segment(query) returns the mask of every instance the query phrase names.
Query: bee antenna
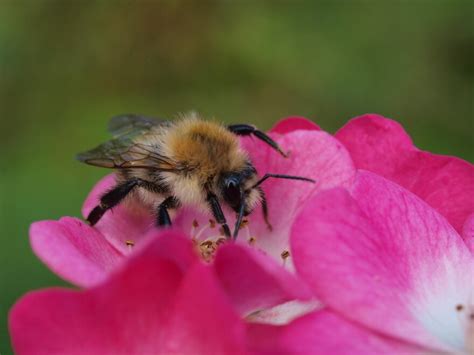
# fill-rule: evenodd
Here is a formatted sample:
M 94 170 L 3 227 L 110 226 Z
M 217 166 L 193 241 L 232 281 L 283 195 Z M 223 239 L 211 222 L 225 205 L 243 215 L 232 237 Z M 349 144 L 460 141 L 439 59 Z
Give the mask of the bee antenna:
M 305 181 L 313 183 L 316 183 L 316 181 L 312 179 L 304 177 L 288 175 L 280 174 L 275 174 L 267 173 L 258 181 L 251 187 L 254 188 L 260 185 L 266 180 L 269 178 L 276 178 L 294 180 L 298 180 Z

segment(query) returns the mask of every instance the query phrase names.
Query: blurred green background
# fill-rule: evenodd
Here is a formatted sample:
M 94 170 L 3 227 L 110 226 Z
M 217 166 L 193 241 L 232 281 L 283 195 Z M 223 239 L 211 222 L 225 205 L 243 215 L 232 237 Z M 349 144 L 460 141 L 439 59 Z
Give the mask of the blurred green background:
M 0 0 L 0 231 L 2 246 L 0 250 L 0 353 L 11 352 L 6 327 L 6 315 L 14 300 L 29 290 L 63 283 L 44 267 L 31 252 L 28 240 L 28 227 L 32 221 L 70 215 L 78 216 L 82 202 L 91 187 L 106 171 L 82 165 L 74 160 L 75 154 L 108 138 L 105 128 L 108 118 L 116 114 L 130 112 L 171 117 L 176 113 L 192 109 L 227 122 L 250 122 L 267 129 L 278 119 L 287 115 L 303 115 L 312 119 L 332 133 L 350 117 L 369 112 L 376 112 L 401 121 L 419 147 L 439 153 L 459 156 L 470 161 L 474 160 L 473 137 L 473 38 L 473 9 L 470 1 L 439 0 L 397 1 L 290 1 L 284 2 L 218 1 L 87 1 Z

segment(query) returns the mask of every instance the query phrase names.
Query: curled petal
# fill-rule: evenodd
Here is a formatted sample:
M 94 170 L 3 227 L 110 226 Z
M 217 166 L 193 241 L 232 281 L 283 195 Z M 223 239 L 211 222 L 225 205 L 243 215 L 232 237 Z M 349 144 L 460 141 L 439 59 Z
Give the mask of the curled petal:
M 467 217 L 474 212 L 474 165 L 458 158 L 434 154 L 420 150 L 414 146 L 411 139 L 399 123 L 375 114 L 369 114 L 353 119 L 338 131 L 335 136 L 346 146 L 357 168 L 371 171 L 383 176 L 395 182 L 416 194 L 446 217 L 456 230 L 460 233 Z
M 283 134 L 289 133 L 296 130 L 314 130 L 321 131 L 320 127 L 312 121 L 304 117 L 298 116 L 292 116 L 283 119 L 276 123 L 270 131 L 270 132 L 274 133 Z
M 340 188 L 323 192 L 310 201 L 294 225 L 292 243 L 296 267 L 322 302 L 353 320 L 380 332 L 417 344 L 442 350 L 463 350 L 466 345 L 466 327 L 469 322 L 469 310 L 472 306 L 474 259 L 461 238 L 445 219 L 424 202 L 406 190 L 374 174 L 360 171 L 350 193 Z
M 151 354 L 190 353 L 196 354 L 225 353 L 243 353 L 244 327 L 239 318 L 233 311 L 225 295 L 220 289 L 212 269 L 198 262 L 193 264 L 186 273 L 174 262 L 162 258 L 161 247 L 152 245 L 143 252 L 132 257 L 124 268 L 100 285 L 84 291 L 74 291 L 63 289 L 52 289 L 30 293 L 20 299 L 10 312 L 9 325 L 14 351 L 19 354 L 134 354 L 138 353 Z
M 174 306 L 174 313 L 169 327 L 166 331 L 166 345 L 162 354 L 178 353 L 183 354 L 244 354 L 245 328 L 240 318 L 233 310 L 211 268 L 198 263 L 188 272 L 177 294 Z
M 76 218 L 65 217 L 57 221 L 42 221 L 33 223 L 30 228 L 30 241 L 34 253 L 53 271 L 66 280 L 80 286 L 87 287 L 102 281 L 112 269 L 118 265 L 123 257 L 120 251 L 111 246 L 98 231 Z
M 304 301 L 295 300 L 283 303 L 282 303 L 274 307 L 255 312 L 247 316 L 246 320 L 253 323 L 279 325 L 285 325 L 296 319 L 312 312 L 315 310 L 324 308 L 324 305 L 315 299 Z
M 263 324 L 249 324 L 247 328 L 250 345 L 256 354 L 278 354 L 282 355 L 301 354 L 325 355 L 329 354 L 340 355 L 346 354 L 361 355 L 377 355 L 381 354 L 390 355 L 428 353 L 416 346 L 379 335 L 364 327 L 359 326 L 339 316 L 335 313 L 327 310 L 319 310 L 300 318 L 285 326 L 275 326 Z
M 194 263 L 199 260 L 198 255 L 191 241 L 186 234 L 182 233 L 178 228 L 168 228 L 163 230 L 155 229 L 149 232 L 144 238 L 145 242 L 137 246 L 137 252 L 142 255 L 168 260 L 175 264 L 184 272 Z
M 288 301 L 296 299 L 307 300 L 313 296 L 305 284 L 294 275 L 288 271 L 280 264 L 258 251 L 252 249 L 248 247 L 233 243 L 221 246 L 218 251 L 215 260 L 214 266 L 218 277 L 224 290 L 225 290 L 238 312 L 244 315 L 263 309 L 267 309 Z

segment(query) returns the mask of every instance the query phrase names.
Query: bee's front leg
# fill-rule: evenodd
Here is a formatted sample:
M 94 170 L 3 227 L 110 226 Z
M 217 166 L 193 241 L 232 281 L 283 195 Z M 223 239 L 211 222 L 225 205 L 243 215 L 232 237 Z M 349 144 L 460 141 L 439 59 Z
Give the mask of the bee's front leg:
M 180 204 L 178 199 L 177 198 L 173 196 L 169 196 L 163 200 L 158 207 L 156 224 L 158 225 L 156 226 L 171 226 L 171 220 L 168 211 L 169 208 L 175 208 L 179 207 Z
M 224 234 L 225 234 L 226 238 L 231 238 L 231 233 L 219 202 L 217 196 L 214 194 L 210 192 L 207 196 L 207 200 L 209 204 L 214 217 L 218 223 L 222 226 Z

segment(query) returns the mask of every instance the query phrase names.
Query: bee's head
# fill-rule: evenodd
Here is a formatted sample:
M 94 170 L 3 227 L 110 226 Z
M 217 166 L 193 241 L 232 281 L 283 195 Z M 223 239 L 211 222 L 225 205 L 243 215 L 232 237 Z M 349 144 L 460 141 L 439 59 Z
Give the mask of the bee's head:
M 240 213 L 241 209 L 243 210 L 243 215 L 246 216 L 251 213 L 251 212 L 260 199 L 260 190 L 252 187 L 258 179 L 257 177 L 255 168 L 249 165 L 243 170 L 235 172 L 230 172 L 222 174 L 219 185 L 222 198 L 236 213 Z
M 257 180 L 256 170 L 250 165 L 243 170 L 235 172 L 226 173 L 222 175 L 220 184 L 221 194 L 223 199 L 237 214 L 237 219 L 233 235 L 234 238 L 236 238 L 244 216 L 249 215 L 257 203 L 261 198 L 261 190 L 254 187 Z
M 228 172 L 223 174 L 219 177 L 218 188 L 224 202 L 230 206 L 237 214 L 237 219 L 234 231 L 233 237 L 236 238 L 244 216 L 249 215 L 258 203 L 262 201 L 262 205 L 265 221 L 268 223 L 266 215 L 267 208 L 265 196 L 260 186 L 266 179 L 271 178 L 298 180 L 316 183 L 313 179 L 297 176 L 281 174 L 275 174 L 267 173 L 259 180 L 255 169 L 249 162 L 244 169 L 232 172 Z

